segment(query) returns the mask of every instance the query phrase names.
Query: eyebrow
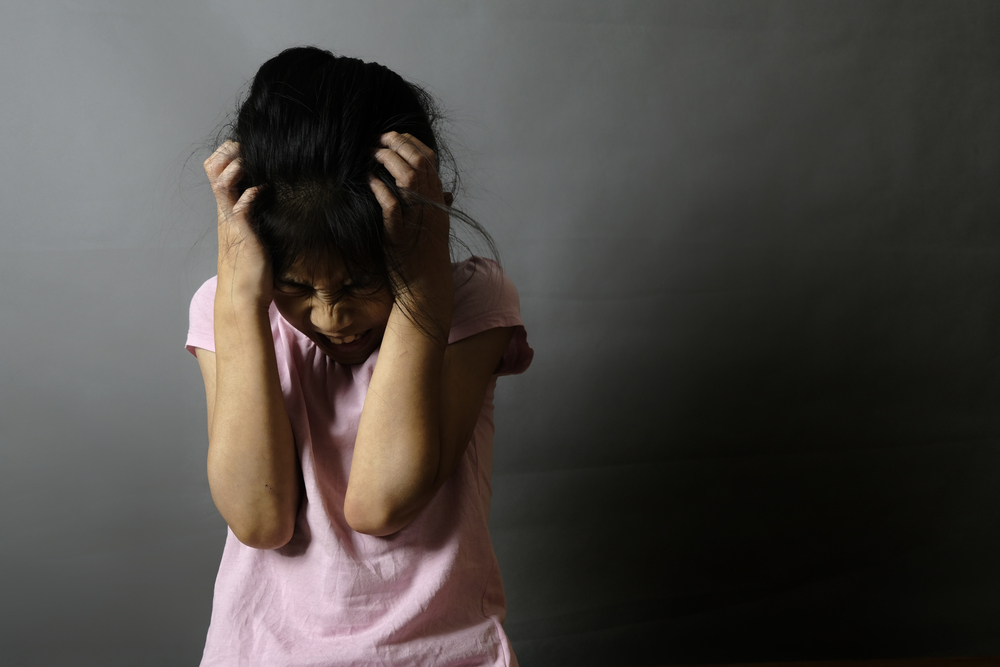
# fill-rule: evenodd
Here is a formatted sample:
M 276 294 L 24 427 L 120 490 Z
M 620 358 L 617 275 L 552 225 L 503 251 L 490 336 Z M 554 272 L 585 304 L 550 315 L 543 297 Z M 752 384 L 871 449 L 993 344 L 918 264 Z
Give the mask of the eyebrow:
M 275 280 L 278 282 L 299 285 L 316 289 L 316 287 L 306 280 L 299 276 L 292 274 L 285 274 Z M 345 287 L 349 287 L 354 284 L 355 281 L 353 277 L 349 276 L 343 280 L 337 290 L 319 290 L 322 291 L 339 291 Z

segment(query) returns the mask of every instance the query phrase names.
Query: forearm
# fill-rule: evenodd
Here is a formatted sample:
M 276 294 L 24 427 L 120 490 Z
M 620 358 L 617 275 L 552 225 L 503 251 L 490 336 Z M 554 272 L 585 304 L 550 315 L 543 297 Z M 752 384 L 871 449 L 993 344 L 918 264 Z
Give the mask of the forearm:
M 259 548 L 277 548 L 290 539 L 299 502 L 298 465 L 292 434 L 280 387 L 271 332 L 266 307 L 251 300 L 240 301 L 221 271 L 215 304 L 216 388 L 210 426 L 208 462 L 209 481 L 215 504 L 237 537 L 246 544 Z
M 411 312 L 419 312 L 425 317 L 415 323 L 398 304 L 392 310 L 368 391 L 357 435 L 345 505 L 348 521 L 358 531 L 381 535 L 390 534 L 405 525 L 429 501 L 441 480 L 443 421 L 442 372 L 447 344 L 447 331 L 451 316 L 452 285 L 449 271 L 446 286 L 443 280 L 427 291 L 435 296 L 429 299 L 418 294 L 408 306 Z

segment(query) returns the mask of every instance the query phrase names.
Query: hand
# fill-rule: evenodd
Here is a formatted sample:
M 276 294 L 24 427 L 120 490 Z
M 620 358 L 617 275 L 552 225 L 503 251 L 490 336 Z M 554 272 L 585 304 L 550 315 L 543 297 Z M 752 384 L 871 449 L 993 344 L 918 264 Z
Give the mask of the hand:
M 405 214 L 401 205 L 382 181 L 372 175 L 368 181 L 382 209 L 385 227 L 390 243 L 403 251 L 403 282 L 408 285 L 447 277 L 447 285 L 451 284 L 451 273 L 449 243 L 449 216 L 446 210 L 423 203 L 438 204 L 444 207 L 451 206 L 451 193 L 442 193 L 442 185 L 435 168 L 435 153 L 413 135 L 390 132 L 380 136 L 381 147 L 375 153 L 376 159 L 385 166 L 405 195 L 413 192 L 412 206 L 407 207 Z
M 239 156 L 239 144 L 227 140 L 205 161 L 204 167 L 217 201 L 219 250 L 218 269 L 220 281 L 229 281 L 233 297 L 251 300 L 266 308 L 271 303 L 273 292 L 273 279 L 270 266 L 270 258 L 247 222 L 246 213 L 259 188 L 249 188 L 240 195 L 235 188 L 243 174 Z

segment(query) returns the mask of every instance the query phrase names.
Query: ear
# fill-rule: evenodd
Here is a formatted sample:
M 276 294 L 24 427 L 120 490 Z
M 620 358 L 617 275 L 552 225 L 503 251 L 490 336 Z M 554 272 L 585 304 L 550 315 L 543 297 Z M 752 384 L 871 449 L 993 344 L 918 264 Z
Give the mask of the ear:
M 447 207 L 451 207 L 454 199 L 453 194 L 454 193 L 448 192 L 443 193 L 444 202 Z

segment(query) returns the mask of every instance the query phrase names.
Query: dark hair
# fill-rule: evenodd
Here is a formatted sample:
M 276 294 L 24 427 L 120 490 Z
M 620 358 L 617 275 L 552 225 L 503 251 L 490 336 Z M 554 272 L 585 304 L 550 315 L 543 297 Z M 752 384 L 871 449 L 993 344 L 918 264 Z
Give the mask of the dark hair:
M 375 290 L 387 285 L 394 297 L 407 287 L 391 280 L 409 248 L 392 247 L 385 233 L 381 208 L 368 183 L 369 173 L 381 179 L 400 203 L 404 214 L 415 207 L 441 205 L 403 194 L 388 171 L 373 157 L 380 135 L 390 131 L 411 134 L 436 152 L 440 175 L 442 163 L 449 167 L 450 185 L 458 185 L 450 153 L 440 142 L 435 128 L 441 117 L 431 95 L 382 65 L 345 57 L 314 47 L 298 47 L 285 50 L 260 66 L 230 128 L 229 138 L 239 143 L 244 175 L 237 188 L 260 187 L 248 212 L 249 224 L 270 254 L 276 279 L 299 258 L 317 267 L 332 255 L 341 261 L 354 282 Z M 492 254 L 496 254 L 492 239 L 478 223 L 456 209 L 448 209 L 451 216 L 468 224 L 482 237 Z

